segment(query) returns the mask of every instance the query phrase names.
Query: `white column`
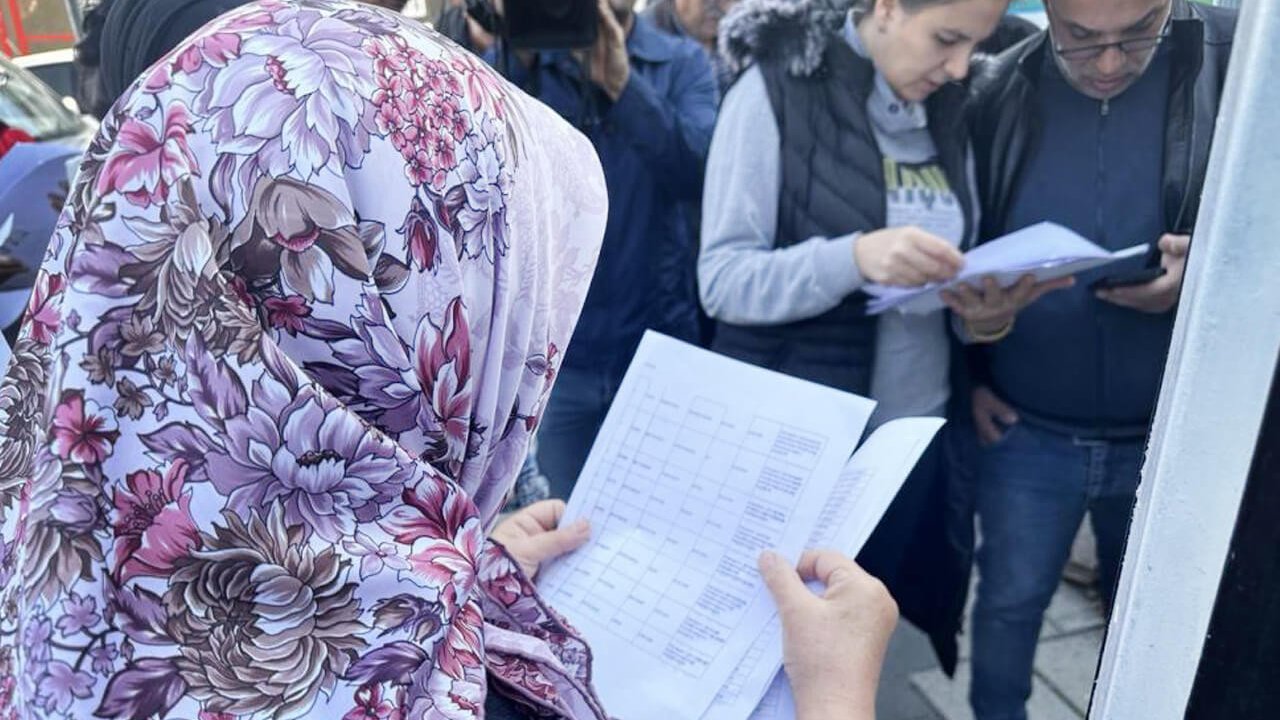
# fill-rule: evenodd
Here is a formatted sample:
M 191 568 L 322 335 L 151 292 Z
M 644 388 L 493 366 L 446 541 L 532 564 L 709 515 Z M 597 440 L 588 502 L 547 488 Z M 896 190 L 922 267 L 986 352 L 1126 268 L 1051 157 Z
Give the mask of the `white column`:
M 1280 1 L 1244 2 L 1199 219 L 1125 557 L 1115 610 L 1108 632 L 1090 715 L 1091 720 L 1180 720 L 1184 714 L 1198 666 L 1280 348 L 1280 98 L 1280 86 L 1275 73 L 1280 64 Z

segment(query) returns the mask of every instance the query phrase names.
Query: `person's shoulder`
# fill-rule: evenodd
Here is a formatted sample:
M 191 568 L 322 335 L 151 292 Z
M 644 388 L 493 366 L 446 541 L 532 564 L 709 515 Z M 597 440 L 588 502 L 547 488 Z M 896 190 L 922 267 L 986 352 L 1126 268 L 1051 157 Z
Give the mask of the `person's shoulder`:
M 1238 11 L 1232 8 L 1204 5 L 1194 2 L 1191 6 L 1191 12 L 1204 24 L 1204 40 L 1206 44 L 1215 45 L 1230 45 L 1233 41 L 1238 19 Z
M 768 92 L 764 75 L 760 66 L 753 64 L 742 71 L 734 80 L 725 92 L 721 108 L 721 115 L 739 108 L 753 112 L 758 111 L 761 101 L 768 103 Z
M 651 62 L 686 62 L 697 59 L 705 59 L 705 50 L 691 39 L 665 31 L 657 25 L 654 19 L 642 13 L 635 16 L 635 22 L 629 42 L 629 47 L 632 54 Z
M 996 55 L 978 54 L 971 61 L 969 82 L 970 94 L 975 100 L 980 102 L 1003 94 L 1020 74 L 1021 67 L 1045 43 L 1045 36 L 1042 31 L 1026 38 Z

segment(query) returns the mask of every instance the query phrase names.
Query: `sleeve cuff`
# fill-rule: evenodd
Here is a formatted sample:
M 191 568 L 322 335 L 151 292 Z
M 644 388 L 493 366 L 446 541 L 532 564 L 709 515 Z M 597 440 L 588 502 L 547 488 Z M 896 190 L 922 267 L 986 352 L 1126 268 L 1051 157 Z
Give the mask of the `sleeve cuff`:
M 835 298 L 841 298 L 861 288 L 865 281 L 856 263 L 854 252 L 854 245 L 861 233 L 854 233 L 828 240 L 815 239 L 817 246 L 812 254 L 813 262 L 813 276 L 818 290 L 825 295 Z

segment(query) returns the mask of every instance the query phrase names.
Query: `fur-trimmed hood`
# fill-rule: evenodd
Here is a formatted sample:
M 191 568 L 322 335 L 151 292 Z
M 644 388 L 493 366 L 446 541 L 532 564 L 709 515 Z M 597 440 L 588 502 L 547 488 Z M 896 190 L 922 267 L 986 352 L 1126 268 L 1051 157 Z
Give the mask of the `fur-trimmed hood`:
M 721 22 L 718 49 L 728 68 L 736 76 L 756 61 L 771 59 L 785 59 L 789 73 L 799 76 L 809 76 L 818 69 L 829 42 L 836 35 L 850 9 L 859 3 L 855 0 L 740 0 Z

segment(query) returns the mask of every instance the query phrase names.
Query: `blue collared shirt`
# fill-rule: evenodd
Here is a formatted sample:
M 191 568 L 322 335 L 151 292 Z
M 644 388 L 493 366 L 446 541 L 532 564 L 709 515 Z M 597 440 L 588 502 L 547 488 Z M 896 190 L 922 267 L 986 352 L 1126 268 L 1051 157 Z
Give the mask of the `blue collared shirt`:
M 717 87 L 705 52 L 693 41 L 662 33 L 648 19 L 638 16 L 626 43 L 632 72 L 616 103 L 585 80 L 579 62 L 567 52 L 541 53 L 532 73 L 513 60 L 511 79 L 580 128 L 591 140 L 602 162 L 609 194 L 610 210 L 601 256 L 585 306 L 565 361 L 568 366 L 614 369 L 620 377 L 646 327 L 689 340 L 697 338 L 697 299 L 695 283 L 696 241 L 686 207 L 701 197 L 704 166 L 716 115 Z

